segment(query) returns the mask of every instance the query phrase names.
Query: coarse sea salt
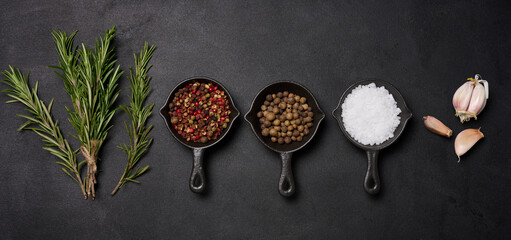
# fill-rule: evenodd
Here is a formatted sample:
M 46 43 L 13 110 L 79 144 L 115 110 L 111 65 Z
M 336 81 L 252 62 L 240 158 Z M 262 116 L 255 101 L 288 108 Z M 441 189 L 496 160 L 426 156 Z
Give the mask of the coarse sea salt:
M 399 114 L 401 113 L 393 96 L 383 87 L 378 87 L 373 83 L 366 85 L 360 85 L 353 89 L 350 94 L 346 97 L 342 106 L 342 118 L 344 126 L 349 135 L 360 143 L 366 145 L 378 145 L 394 136 L 394 132 L 400 122 Z

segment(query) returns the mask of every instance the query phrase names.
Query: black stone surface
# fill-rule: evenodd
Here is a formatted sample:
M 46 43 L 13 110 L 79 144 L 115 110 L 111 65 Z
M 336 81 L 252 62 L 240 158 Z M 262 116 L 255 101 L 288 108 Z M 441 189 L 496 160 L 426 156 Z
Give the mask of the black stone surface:
M 78 143 L 68 135 L 72 133 L 64 106 L 70 104 L 62 83 L 48 66 L 58 64 L 50 32 L 57 27 L 68 32 L 79 30 L 77 41 L 92 45 L 95 38 L 116 24 L 118 32 L 116 43 L 119 62 L 125 71 L 132 65 L 132 53 L 139 50 L 145 40 L 157 45 L 152 64 L 153 90 L 147 102 L 160 106 L 171 89 L 182 80 L 191 76 L 204 75 L 217 79 L 229 90 L 242 114 L 246 113 L 253 98 L 262 87 L 276 80 L 294 80 L 310 89 L 326 114 L 334 109 L 343 91 L 354 82 L 372 77 L 388 81 L 400 90 L 414 116 L 398 141 L 380 153 L 379 168 L 383 187 L 378 197 L 369 196 L 362 187 L 366 164 L 365 153 L 351 144 L 342 134 L 332 116 L 327 116 L 312 142 L 293 156 L 293 169 L 297 185 L 296 196 L 291 199 L 282 198 L 277 190 L 280 167 L 279 156 L 259 143 L 246 122 L 238 121 L 223 142 L 206 151 L 205 163 L 208 185 L 207 193 L 201 195 L 193 194 L 187 186 L 192 164 L 191 151 L 177 142 L 169 133 L 155 109 L 152 117 L 154 144 L 141 163 L 151 165 L 151 171 L 140 179 L 141 185 L 127 184 L 114 198 L 109 195 L 123 171 L 125 158 L 116 145 L 128 142 L 122 123 L 128 117 L 119 111 L 101 157 L 96 200 L 83 200 L 78 185 L 61 172 L 54 156 L 43 150 L 40 138 L 31 132 L 15 132 L 24 121 L 15 115 L 25 108 L 19 104 L 3 104 L 9 97 L 0 94 L 0 164 L 0 239 L 507 239 L 511 231 L 511 152 L 509 135 L 511 59 L 511 1 L 203 1 L 2 1 L 0 17 L 0 68 L 7 69 L 9 64 L 31 72 L 31 82 L 39 81 L 40 97 L 48 101 L 55 97 L 53 114 L 75 147 Z M 463 80 L 479 72 L 490 84 L 490 99 L 479 119 L 462 125 L 454 116 L 450 98 Z M 458 163 L 453 149 L 454 139 L 446 139 L 428 132 L 422 125 L 422 115 L 434 115 L 452 128 L 455 134 L 466 128 L 480 128 L 486 137 Z M 128 80 L 123 78 L 119 103 L 128 104 Z

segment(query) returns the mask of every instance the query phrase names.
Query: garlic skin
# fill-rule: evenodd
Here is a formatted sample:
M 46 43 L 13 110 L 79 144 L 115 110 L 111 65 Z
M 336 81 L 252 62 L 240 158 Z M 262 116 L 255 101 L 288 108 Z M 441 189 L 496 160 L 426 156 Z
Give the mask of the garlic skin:
M 472 118 L 477 119 L 477 115 L 485 108 L 486 102 L 489 97 L 489 86 L 487 81 L 480 78 L 482 78 L 479 74 L 475 74 L 475 78 L 470 78 L 456 91 L 453 97 L 453 105 L 456 111 L 455 116 L 459 117 L 461 123 L 468 121 Z
M 463 155 L 474 146 L 476 142 L 477 142 L 482 138 L 484 138 L 484 134 L 478 129 L 466 129 L 458 134 L 456 137 L 454 145 L 455 149 L 455 152 L 458 157 L 458 164 L 460 161 L 460 157 Z
M 449 128 L 439 120 L 432 116 L 424 116 L 423 118 L 425 127 L 432 132 L 439 135 L 449 138 L 452 136 L 452 130 Z

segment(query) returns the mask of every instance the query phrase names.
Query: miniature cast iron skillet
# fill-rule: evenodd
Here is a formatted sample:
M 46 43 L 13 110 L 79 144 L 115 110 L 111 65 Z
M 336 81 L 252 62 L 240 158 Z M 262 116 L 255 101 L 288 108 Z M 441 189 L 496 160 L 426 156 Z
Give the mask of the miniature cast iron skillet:
M 380 190 L 381 186 L 377 166 L 378 155 L 380 150 L 389 146 L 401 135 L 408 120 L 412 117 L 412 113 L 407 107 L 405 102 L 402 96 L 396 88 L 389 83 L 378 79 L 370 79 L 358 82 L 350 86 L 343 94 L 336 109 L 332 113 L 333 117 L 337 119 L 340 128 L 344 135 L 356 146 L 366 151 L 368 162 L 368 167 L 364 182 L 364 187 L 367 193 L 372 194 L 377 194 Z M 358 142 L 354 139 L 351 136 L 346 130 L 342 118 L 342 105 L 348 94 L 352 92 L 353 89 L 360 85 L 366 85 L 374 82 L 377 87 L 384 86 L 394 98 L 397 104 L 397 107 L 401 109 L 400 118 L 400 122 L 394 133 L 394 137 L 393 137 L 378 145 L 365 145 Z
M 196 193 L 199 193 L 204 191 L 206 183 L 203 167 L 203 157 L 205 149 L 214 145 L 224 138 L 227 133 L 231 128 L 234 121 L 240 114 L 238 110 L 235 106 L 231 96 L 224 86 L 215 80 L 207 77 L 192 77 L 181 82 L 172 90 L 164 105 L 160 110 L 160 114 L 164 119 L 168 129 L 179 142 L 193 150 L 193 168 L 191 173 L 189 185 L 191 190 Z M 196 83 L 194 82 L 205 83 L 212 83 L 214 84 L 227 95 L 228 103 L 231 112 L 229 116 L 230 121 L 227 128 L 223 130 L 216 140 L 209 141 L 205 143 L 186 142 L 186 139 L 182 138 L 172 126 L 170 116 L 168 113 L 170 111 L 169 106 L 178 90 L 191 83 Z
M 261 142 L 267 147 L 279 153 L 281 157 L 281 171 L 278 190 L 282 196 L 288 197 L 294 194 L 295 190 L 295 185 L 291 165 L 291 161 L 292 153 L 298 150 L 307 144 L 312 139 L 325 115 L 317 103 L 313 95 L 304 87 L 296 83 L 288 81 L 282 81 L 280 82 L 272 83 L 261 90 L 256 96 L 252 103 L 250 110 L 245 116 L 246 121 L 250 124 L 254 133 Z M 307 104 L 311 107 L 314 114 L 313 121 L 313 127 L 308 130 L 310 130 L 309 134 L 305 136 L 301 142 L 293 142 L 289 144 L 279 144 L 276 142 L 272 142 L 270 138 L 262 136 L 259 120 L 256 113 L 260 111 L 260 106 L 264 103 L 266 95 L 284 91 L 287 91 L 298 95 L 307 98 Z

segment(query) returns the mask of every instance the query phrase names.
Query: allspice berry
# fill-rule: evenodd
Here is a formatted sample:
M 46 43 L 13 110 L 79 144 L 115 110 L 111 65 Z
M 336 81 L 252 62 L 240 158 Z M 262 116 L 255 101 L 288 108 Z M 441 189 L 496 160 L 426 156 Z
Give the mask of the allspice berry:
M 266 116 L 266 117 L 269 121 L 273 121 L 275 118 L 275 114 L 273 112 L 269 112 Z
M 271 130 L 270 128 L 269 134 L 272 136 L 277 136 L 277 129 L 276 131 L 273 127 Z
M 262 131 L 262 135 L 264 136 L 268 136 L 269 134 L 269 129 L 268 128 L 264 128 Z

